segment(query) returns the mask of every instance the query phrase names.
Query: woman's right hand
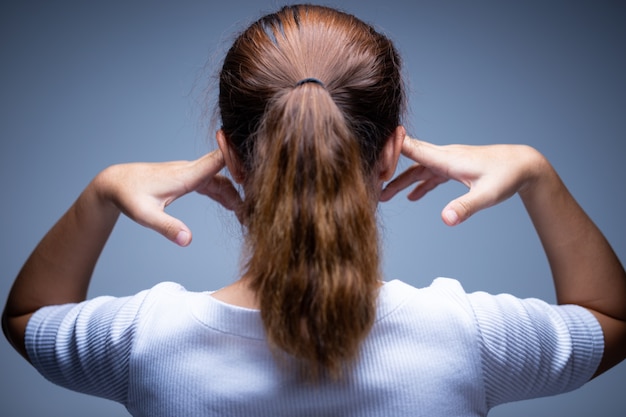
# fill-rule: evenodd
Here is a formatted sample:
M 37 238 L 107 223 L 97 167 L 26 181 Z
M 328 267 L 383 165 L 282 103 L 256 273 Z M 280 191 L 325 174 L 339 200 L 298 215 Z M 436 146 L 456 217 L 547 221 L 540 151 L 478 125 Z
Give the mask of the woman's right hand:
M 33 313 L 43 306 L 79 302 L 85 299 L 93 269 L 121 211 L 140 224 L 155 230 L 181 246 L 187 246 L 191 241 L 191 231 L 182 221 L 167 214 L 164 209 L 179 197 L 194 191 L 209 196 L 224 206 L 236 212 L 240 204 L 240 197 L 230 180 L 217 174 L 224 166 L 224 157 L 217 149 L 196 160 L 155 163 L 135 163 L 115 165 L 104 170 L 92 181 L 68 210 L 42 239 L 23 266 L 12 287 L 2 318 L 2 325 L 8 339 L 23 356 L 27 358 L 24 340 L 26 326 Z
M 123 213 L 136 222 L 146 227 L 153 229 L 172 241 L 182 246 L 187 246 L 191 241 L 191 231 L 182 221 L 166 213 L 165 208 L 180 197 L 191 192 L 198 192 L 210 197 L 228 209 L 237 212 L 241 198 L 230 180 L 223 176 L 217 174 L 224 166 L 224 159 L 221 151 L 216 150 L 192 161 L 177 161 L 157 163 L 135 163 L 115 165 L 106 169 L 97 176 L 93 183 L 98 195 L 105 201 L 110 200 Z
M 530 147 L 523 145 L 498 145 L 480 146 L 458 145 L 439 146 L 426 142 L 413 139 L 407 136 L 403 143 L 402 153 L 416 163 L 399 175 L 385 187 L 381 196 L 381 201 L 387 201 L 402 190 L 417 184 L 407 195 L 414 202 L 439 185 L 451 179 L 462 183 L 470 189 L 466 194 L 448 203 L 442 212 L 442 218 L 445 223 L 451 226 L 461 223 L 477 212 L 501 202 L 527 187 L 534 179 L 541 175 L 542 169 L 549 169 L 549 165 L 540 153 Z

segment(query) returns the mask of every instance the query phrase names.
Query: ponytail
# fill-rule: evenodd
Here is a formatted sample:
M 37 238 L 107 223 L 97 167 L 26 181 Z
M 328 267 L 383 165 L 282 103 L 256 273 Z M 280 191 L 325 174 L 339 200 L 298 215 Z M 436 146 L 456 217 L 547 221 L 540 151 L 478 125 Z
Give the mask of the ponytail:
M 385 143 L 399 123 L 404 104 L 404 92 L 398 55 L 391 41 L 354 16 L 321 6 L 294 4 L 257 20 L 238 36 L 226 55 L 220 74 L 219 109 L 224 133 L 245 172 L 243 190 L 245 194 L 242 216 L 246 238 L 245 278 L 257 297 L 270 346 L 299 360 L 310 376 L 323 375 L 340 376 L 344 365 L 354 360 L 375 319 L 376 298 L 380 283 L 379 256 L 376 216 L 376 166 Z
M 375 208 L 359 146 L 340 110 L 323 86 L 307 83 L 291 89 L 271 102 L 257 132 L 254 161 L 258 162 L 248 177 L 245 213 L 248 229 L 249 258 L 247 264 L 247 274 L 260 302 L 261 314 L 270 343 L 305 362 L 310 373 L 317 374 L 320 368 L 335 376 L 340 374 L 342 364 L 357 355 L 359 345 L 370 329 L 375 317 L 375 302 L 379 279 L 379 259 Z

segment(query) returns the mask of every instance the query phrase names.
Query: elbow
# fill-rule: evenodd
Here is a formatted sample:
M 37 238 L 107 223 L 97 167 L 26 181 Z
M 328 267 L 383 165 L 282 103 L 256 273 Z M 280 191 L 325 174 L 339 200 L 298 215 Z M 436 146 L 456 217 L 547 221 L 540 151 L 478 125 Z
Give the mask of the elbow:
M 594 376 L 594 378 L 614 367 L 626 359 L 626 321 L 620 320 L 597 313 L 592 311 L 600 323 L 604 336 L 604 353 L 600 364 Z
M 6 307 L 2 314 L 2 330 L 6 339 L 17 352 L 28 361 L 30 361 L 27 354 L 25 343 L 25 334 L 26 326 L 32 314 L 27 314 L 29 315 L 15 317 L 8 314 Z

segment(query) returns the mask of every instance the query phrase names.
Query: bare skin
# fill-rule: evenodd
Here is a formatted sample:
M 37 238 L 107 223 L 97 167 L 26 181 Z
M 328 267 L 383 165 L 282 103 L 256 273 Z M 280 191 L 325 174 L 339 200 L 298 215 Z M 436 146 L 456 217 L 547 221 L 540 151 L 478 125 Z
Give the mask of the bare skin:
M 439 146 L 406 137 L 400 126 L 383 151 L 377 181 L 380 186 L 393 175 L 400 152 L 416 163 L 399 175 L 382 190 L 380 200 L 386 202 L 402 190 L 413 187 L 407 197 L 417 201 L 434 188 L 450 180 L 460 181 L 469 188 L 468 193 L 450 202 L 442 212 L 442 221 L 451 226 L 461 223 L 478 211 L 497 204 L 514 195 L 519 194 L 536 228 L 551 266 L 559 303 L 578 304 L 590 310 L 601 324 L 605 338 L 605 353 L 596 376 L 626 358 L 626 274 L 619 260 L 602 234 L 575 201 L 547 160 L 532 148 L 516 145 L 498 145 L 479 147 L 457 145 Z M 241 199 L 231 181 L 217 173 L 228 166 L 237 182 L 243 176 L 218 133 L 218 142 L 221 148 L 194 161 L 125 164 L 110 167 L 98 174 L 69 209 L 37 246 L 16 278 L 3 314 L 3 329 L 16 350 L 27 358 L 24 343 L 25 328 L 32 314 L 43 306 L 84 301 L 93 269 L 120 213 L 160 233 L 173 242 L 186 247 L 191 241 L 192 233 L 183 222 L 165 213 L 165 208 L 175 200 L 191 192 L 200 192 L 236 212 Z M 252 291 L 241 280 L 215 293 L 215 297 L 223 301 L 254 308 L 257 304 Z M 548 198 L 551 204 L 540 204 Z
M 442 221 L 451 226 L 461 223 L 478 211 L 499 203 L 515 194 L 519 194 L 540 238 L 550 265 L 559 304 L 576 304 L 587 308 L 600 322 L 605 336 L 605 350 L 603 359 L 596 373 L 597 376 L 626 358 L 626 274 L 621 263 L 603 235 L 574 199 L 548 161 L 534 149 L 520 145 L 497 145 L 477 147 L 459 145 L 441 146 L 407 138 L 402 149 L 403 154 L 416 162 L 387 186 L 380 198 L 385 202 L 399 191 L 417 184 L 407 196 L 412 200 L 418 200 L 435 187 L 451 179 L 465 184 L 469 189 L 468 193 L 448 203 L 442 212 Z
M 209 196 L 230 209 L 236 206 L 239 195 L 229 180 L 216 174 L 225 166 L 221 151 L 214 151 L 194 161 L 181 161 L 161 163 L 137 163 L 112 166 L 101 172 L 86 188 L 75 202 L 39 243 L 22 268 L 15 281 L 8 298 L 2 321 L 5 334 L 14 347 L 27 359 L 24 343 L 25 327 L 32 314 L 42 306 L 78 302 L 85 300 L 91 276 L 99 256 L 120 214 L 123 213 L 141 225 L 153 229 L 179 245 L 186 246 L 191 243 L 191 231 L 183 222 L 165 213 L 165 208 L 178 198 L 191 192 L 198 192 Z

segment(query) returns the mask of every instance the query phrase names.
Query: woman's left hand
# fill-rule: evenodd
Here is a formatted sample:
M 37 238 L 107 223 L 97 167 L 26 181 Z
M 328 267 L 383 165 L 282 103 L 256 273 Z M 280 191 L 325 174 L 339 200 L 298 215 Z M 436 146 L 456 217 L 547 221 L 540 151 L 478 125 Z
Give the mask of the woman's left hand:
M 387 185 L 381 195 L 381 201 L 387 201 L 403 189 L 414 187 L 408 194 L 409 200 L 416 201 L 433 189 L 449 180 L 455 180 L 465 185 L 470 189 L 467 193 L 448 203 L 441 213 L 445 223 L 452 226 L 464 221 L 477 212 L 502 202 L 523 189 L 549 169 L 549 165 L 540 153 L 528 146 L 520 145 L 501 145 L 479 146 L 457 145 L 439 146 L 426 142 L 413 139 L 407 136 L 403 143 L 402 154 L 416 162 Z

